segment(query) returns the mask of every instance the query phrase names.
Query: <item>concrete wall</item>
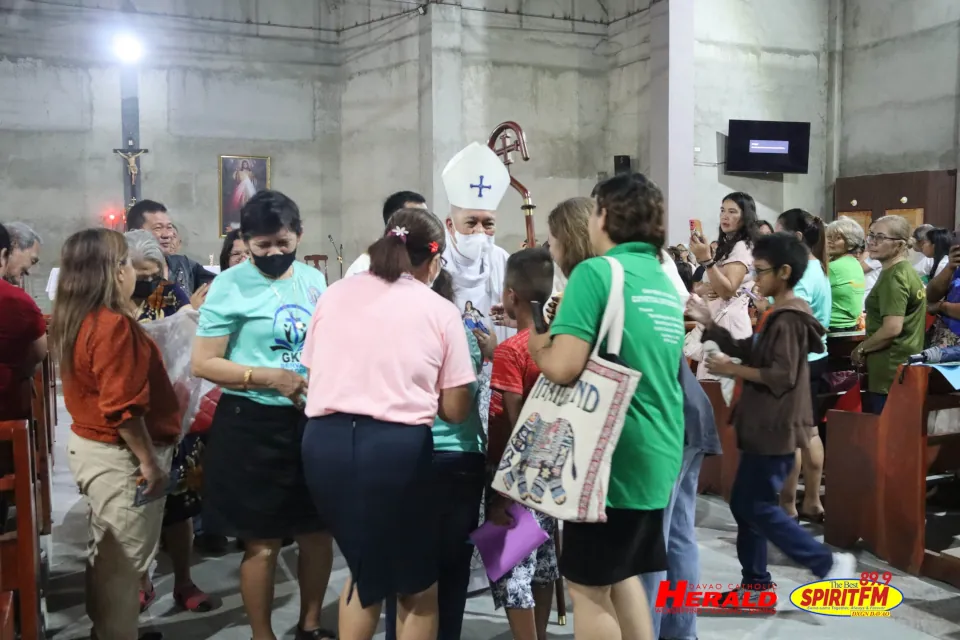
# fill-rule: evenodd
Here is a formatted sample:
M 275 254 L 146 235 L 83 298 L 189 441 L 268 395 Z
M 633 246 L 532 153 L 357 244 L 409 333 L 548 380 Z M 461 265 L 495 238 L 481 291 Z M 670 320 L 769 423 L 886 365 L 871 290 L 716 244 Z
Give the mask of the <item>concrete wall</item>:
M 328 229 L 339 230 L 339 99 L 336 36 L 332 19 L 311 0 L 295 0 L 278 3 L 207 0 L 186 3 L 136 2 L 141 13 L 119 22 L 116 3 L 82 1 L 75 8 L 20 2 L 17 11 L 0 16 L 0 190 L 4 195 L 0 220 L 25 219 L 33 223 L 46 241 L 40 267 L 27 283 L 28 290 L 43 303 L 48 270 L 58 262 L 59 246 L 72 231 L 100 223 L 106 211 L 122 212 L 124 168 L 112 149 L 121 146 L 119 67 L 110 50 L 116 32 L 134 28 L 146 44 L 140 77 L 141 145 L 151 151 L 141 159 L 143 197 L 165 202 L 182 232 L 185 252 L 205 263 L 209 254 L 219 254 L 218 221 L 218 155 L 271 155 L 273 184 L 299 202 L 305 219 L 306 248 L 318 248 Z M 165 9 L 194 19 L 164 17 Z M 248 22 L 296 27 L 251 26 Z
M 827 211 L 824 174 L 827 150 L 826 122 L 828 98 L 827 32 L 828 0 L 765 0 L 761 2 L 743 2 L 739 0 L 696 0 L 695 27 L 695 96 L 696 214 L 703 222 L 708 235 L 716 234 L 721 198 L 730 191 L 747 191 L 757 200 L 759 216 L 773 222 L 778 214 L 788 208 L 801 207 L 821 216 Z M 723 165 L 726 133 L 729 119 L 808 121 L 812 124 L 808 174 L 766 178 L 726 175 Z
M 166 202 L 183 231 L 186 253 L 200 260 L 218 252 L 217 155 L 271 155 L 273 186 L 296 198 L 305 214 L 306 240 L 303 253 L 333 253 L 328 234 L 343 243 L 347 263 L 381 233 L 380 206 L 387 193 L 406 188 L 422 191 L 441 216 L 447 209 L 438 174 L 450 155 L 470 140 L 485 140 L 498 122 L 515 119 L 526 131 L 532 160 L 513 165 L 514 175 L 534 193 L 538 239 L 546 239 L 546 214 L 561 199 L 589 193 L 600 172 L 613 173 L 613 155 L 631 155 L 635 168 L 649 173 L 651 131 L 658 127 L 651 109 L 651 0 L 464 0 L 458 5 L 430 5 L 424 16 L 414 6 L 380 0 L 266 2 L 137 0 L 138 15 L 120 14 L 122 0 L 79 0 L 68 8 L 25 1 L 0 21 L 0 184 L 6 197 L 0 219 L 32 219 L 49 247 L 28 287 L 39 298 L 62 240 L 75 229 L 98 223 L 103 212 L 122 209 L 123 163 L 110 151 L 120 143 L 119 70 L 108 45 L 119 28 L 134 28 L 148 45 L 141 71 L 141 142 L 151 152 L 142 159 L 143 196 Z M 823 211 L 825 145 L 827 0 L 695 0 L 695 82 L 696 208 L 681 217 L 701 217 L 708 229 L 714 229 L 721 196 L 740 188 L 755 194 L 766 218 L 792 205 Z M 729 118 L 810 120 L 813 125 L 810 174 L 775 180 L 732 178 L 722 172 L 722 139 Z M 519 195 L 510 190 L 500 209 L 499 244 L 513 251 L 525 236 Z M 330 262 L 332 280 L 339 275 L 336 262 Z
M 525 130 L 531 161 L 514 163 L 512 173 L 531 191 L 536 205 L 535 224 L 538 242 L 547 240 L 547 216 L 554 205 L 567 198 L 589 194 L 596 181 L 597 173 L 613 161 L 605 151 L 605 128 L 608 110 L 608 59 L 600 49 L 607 27 L 582 20 L 602 20 L 604 16 L 596 0 L 524 0 L 521 9 L 529 15 L 555 17 L 521 17 L 468 9 L 466 1 L 463 13 L 463 141 L 485 141 L 498 123 L 513 119 Z M 520 194 L 511 189 L 500 206 L 498 224 L 498 243 L 509 251 L 518 250 L 525 236 Z M 519 3 L 487 0 L 487 9 L 503 10 Z
M 340 204 L 341 234 L 336 238 L 344 245 L 345 267 L 383 232 L 381 209 L 383 199 L 392 192 L 403 189 L 420 190 L 419 117 L 419 17 L 414 11 L 351 29 L 354 24 L 378 19 L 384 12 L 383 3 L 375 0 L 372 4 L 359 1 L 343 6 L 339 20 L 348 29 L 340 35 L 341 72 L 342 76 L 340 174 Z M 397 13 L 390 8 L 388 15 Z
M 608 115 L 605 140 L 606 153 L 601 170 L 613 173 L 613 155 L 630 155 L 634 169 L 648 174 L 651 166 L 650 160 L 649 119 L 651 106 L 649 89 L 651 72 L 650 32 L 651 18 L 649 10 L 649 0 L 621 0 L 617 5 L 618 12 L 609 28 L 609 40 L 603 44 L 601 50 L 609 56 L 608 87 Z
M 349 262 L 383 231 L 380 210 L 383 197 L 399 189 L 420 190 L 441 218 L 446 214 L 446 203 L 438 175 L 449 158 L 470 140 L 486 141 L 495 126 L 506 119 L 518 122 L 526 133 L 531 160 L 513 165 L 514 175 L 531 190 L 535 204 L 538 240 L 546 240 L 546 215 L 559 200 L 590 192 L 598 171 L 609 163 L 605 144 L 608 58 L 599 47 L 607 32 L 600 3 L 591 0 L 465 0 L 461 7 L 431 6 L 424 17 L 413 11 L 384 12 L 383 2 L 372 0 L 342 7 L 343 32 L 340 37 L 344 79 L 342 107 L 342 216 L 346 258 Z M 520 246 L 525 234 L 519 193 L 509 190 L 500 208 L 497 242 L 511 251 Z M 352 27 L 374 19 L 371 25 Z
M 847 0 L 845 6 L 842 98 L 842 134 L 840 171 L 843 176 L 954 168 L 958 166 L 960 115 L 960 3 L 950 0 L 922 0 L 911 2 L 892 0 Z

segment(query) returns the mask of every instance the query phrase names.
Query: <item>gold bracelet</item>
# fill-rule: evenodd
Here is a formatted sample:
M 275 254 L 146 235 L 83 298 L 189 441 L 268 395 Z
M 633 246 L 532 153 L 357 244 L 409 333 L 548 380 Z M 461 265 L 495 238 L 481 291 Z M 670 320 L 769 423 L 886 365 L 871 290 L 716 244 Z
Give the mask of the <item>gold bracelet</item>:
M 253 374 L 253 368 L 247 368 L 244 374 L 242 385 L 242 390 L 247 391 Z

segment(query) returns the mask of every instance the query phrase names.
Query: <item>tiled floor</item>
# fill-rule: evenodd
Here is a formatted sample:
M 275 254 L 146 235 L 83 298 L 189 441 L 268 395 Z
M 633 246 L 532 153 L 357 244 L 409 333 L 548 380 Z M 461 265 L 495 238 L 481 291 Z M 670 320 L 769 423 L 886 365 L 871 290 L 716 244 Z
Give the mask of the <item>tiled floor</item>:
M 893 583 L 905 593 L 905 602 L 886 619 L 842 619 L 813 615 L 794 609 L 789 603 L 780 606 L 775 617 L 700 617 L 699 639 L 832 640 L 868 639 L 873 640 L 912 640 L 931 637 L 960 640 L 960 593 L 941 584 L 898 575 Z M 86 639 L 89 625 L 84 615 L 82 561 L 85 542 L 85 510 L 64 462 L 69 419 L 61 402 L 54 485 L 55 531 L 49 544 L 52 574 L 47 604 L 49 635 L 57 640 Z M 222 600 L 220 608 L 205 614 L 179 613 L 172 604 L 168 571 L 162 558 L 156 581 L 159 597 L 142 619 L 143 625 L 161 629 L 169 640 L 244 640 L 250 637 L 238 591 L 239 554 L 235 552 L 219 558 L 198 558 L 193 572 L 196 583 Z M 735 527 L 726 506 L 716 498 L 701 497 L 697 515 L 703 583 L 724 583 L 736 581 L 740 571 L 735 555 Z M 494 610 L 489 595 L 483 594 L 468 600 L 463 640 L 510 640 L 510 633 L 503 614 Z M 276 595 L 275 628 L 291 639 L 298 609 L 295 576 L 295 549 L 285 549 L 278 571 Z M 771 553 L 772 571 L 783 592 L 810 581 L 810 577 L 773 549 Z M 324 617 L 328 627 L 336 625 L 336 595 L 348 576 L 342 558 L 336 559 Z M 570 617 L 566 626 L 551 625 L 550 637 L 573 637 Z M 866 552 L 860 556 L 861 570 L 885 568 Z

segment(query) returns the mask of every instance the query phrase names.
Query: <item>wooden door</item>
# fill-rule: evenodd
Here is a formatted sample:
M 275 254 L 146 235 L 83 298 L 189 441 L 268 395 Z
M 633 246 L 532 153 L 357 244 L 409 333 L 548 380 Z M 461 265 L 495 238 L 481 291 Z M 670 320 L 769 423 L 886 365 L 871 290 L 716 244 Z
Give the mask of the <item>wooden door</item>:
M 912 209 L 889 209 L 884 211 L 884 215 L 894 215 L 899 216 L 905 219 L 909 222 L 912 231 L 924 223 L 924 208 L 914 208 Z
M 864 234 L 868 233 L 872 220 L 872 211 L 868 210 L 864 211 L 841 211 L 837 213 L 837 218 L 846 217 L 855 221 L 862 227 Z

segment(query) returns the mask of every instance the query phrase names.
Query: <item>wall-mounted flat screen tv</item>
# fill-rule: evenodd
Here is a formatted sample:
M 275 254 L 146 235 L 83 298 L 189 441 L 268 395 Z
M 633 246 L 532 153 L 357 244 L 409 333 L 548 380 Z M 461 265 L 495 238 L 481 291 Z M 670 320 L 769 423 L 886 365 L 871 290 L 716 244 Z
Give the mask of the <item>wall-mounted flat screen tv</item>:
M 808 173 L 810 129 L 810 122 L 759 121 L 755 120 L 729 120 L 726 156 L 726 171 L 733 173 L 779 173 L 803 174 Z

